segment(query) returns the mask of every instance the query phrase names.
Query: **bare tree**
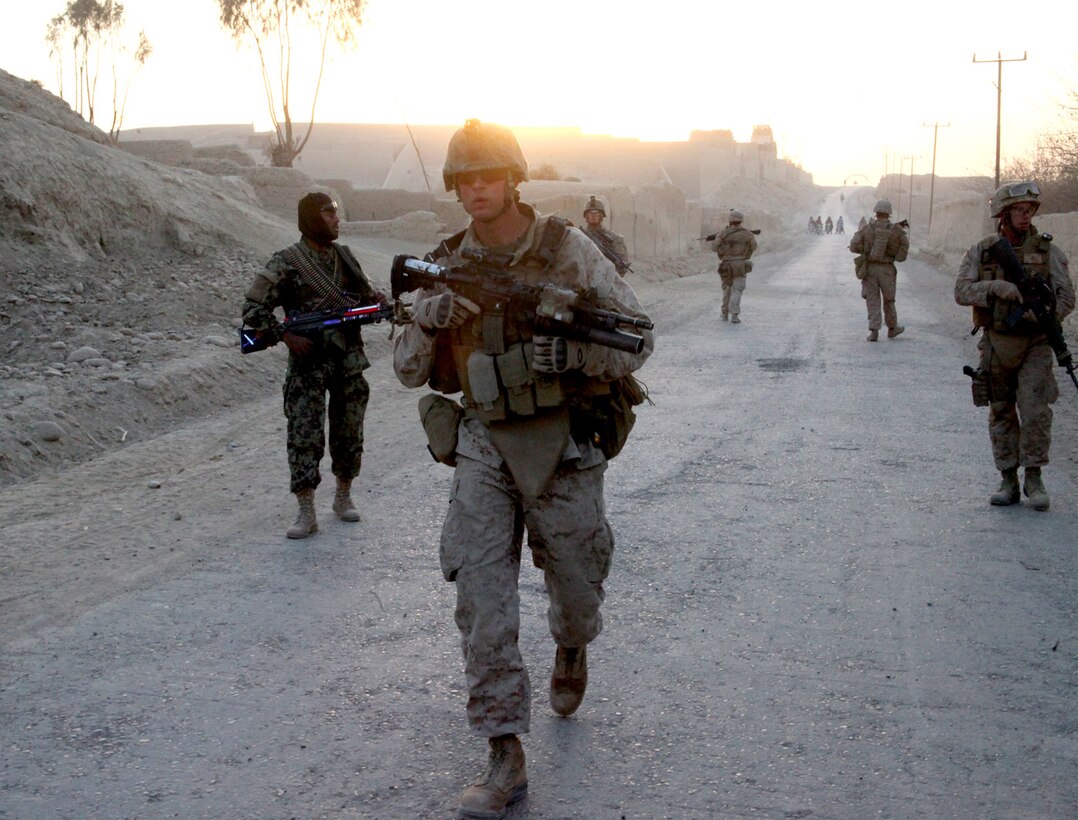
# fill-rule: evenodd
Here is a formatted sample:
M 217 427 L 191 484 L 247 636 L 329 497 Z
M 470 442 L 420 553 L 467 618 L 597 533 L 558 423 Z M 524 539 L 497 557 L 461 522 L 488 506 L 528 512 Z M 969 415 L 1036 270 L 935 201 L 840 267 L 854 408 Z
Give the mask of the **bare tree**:
M 119 93 L 120 81 L 118 57 L 126 50 L 121 39 L 125 23 L 124 5 L 113 0 L 69 0 L 63 12 L 50 20 L 46 32 L 46 40 L 50 48 L 50 56 L 56 62 L 58 93 L 64 99 L 64 58 L 65 44 L 70 48 L 74 81 L 73 100 L 69 101 L 76 112 L 94 124 L 97 85 L 103 57 L 108 60 L 112 76 L 112 93 L 113 113 L 109 136 L 115 144 L 123 119 L 131 80 L 153 50 L 144 30 L 140 32 L 137 46 L 134 53 L 134 68 L 127 76 L 122 97 Z
M 1008 179 L 1035 179 L 1041 186 L 1043 199 L 1052 212 L 1066 212 L 1078 210 L 1078 91 L 1071 90 L 1068 103 L 1061 104 L 1061 124 L 1059 130 L 1039 134 L 1036 148 L 1030 155 L 1010 162 L 1004 171 Z
M 237 43 L 252 42 L 258 54 L 266 100 L 274 132 L 269 149 L 272 165 L 279 167 L 290 167 L 306 145 L 313 129 L 317 101 L 325 64 L 327 50 L 331 37 L 342 46 L 353 44 L 355 29 L 361 25 L 366 0 L 218 0 L 221 24 L 230 32 Z M 301 139 L 295 134 L 291 110 L 291 76 L 295 28 L 307 25 L 317 33 L 319 44 L 317 81 L 311 98 L 311 112 L 305 133 Z

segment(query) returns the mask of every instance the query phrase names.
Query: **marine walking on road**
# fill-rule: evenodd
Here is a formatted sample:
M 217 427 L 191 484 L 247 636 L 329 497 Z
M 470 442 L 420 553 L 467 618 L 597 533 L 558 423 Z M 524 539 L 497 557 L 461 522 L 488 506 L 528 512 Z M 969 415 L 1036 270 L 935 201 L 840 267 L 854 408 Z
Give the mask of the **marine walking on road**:
M 754 269 L 750 258 L 757 248 L 757 241 L 753 232 L 743 226 L 744 216 L 740 210 L 732 209 L 729 213 L 729 225 L 715 236 L 710 246 L 717 254 L 720 261 L 718 268 L 723 294 L 721 313 L 722 320 L 740 324 L 741 301 L 746 285 L 746 275 Z
M 878 340 L 881 327 L 886 324 L 888 338 L 895 338 L 906 330 L 898 321 L 896 305 L 897 275 L 896 262 L 903 262 L 908 257 L 909 239 L 903 224 L 891 222 L 892 206 L 888 199 L 880 199 L 874 204 L 875 220 L 868 223 L 854 234 L 849 245 L 849 250 L 858 255 L 855 264 L 856 275 L 862 284 L 861 294 L 866 303 L 869 329 L 867 340 L 874 343 Z
M 655 342 L 650 330 L 641 330 L 633 352 L 558 335 L 535 314 L 523 315 L 499 299 L 483 305 L 441 283 L 418 289 L 411 309 L 414 319 L 394 342 L 394 369 L 400 381 L 408 387 L 430 386 L 434 391 L 419 402 L 431 451 L 455 469 L 450 499 L 441 534 L 440 558 L 443 577 L 457 587 L 455 618 L 460 634 L 467 688 L 467 719 L 473 733 L 488 740 L 486 772 L 462 792 L 457 817 L 494 819 L 527 794 L 528 785 L 522 736 L 531 728 L 531 687 L 518 644 L 520 624 L 519 571 L 525 537 L 535 565 L 542 570 L 548 598 L 548 625 L 554 641 L 548 703 L 556 716 L 572 715 L 582 703 L 588 681 L 588 648 L 603 628 L 600 607 L 615 545 L 605 510 L 603 483 L 607 462 L 621 444 L 608 438 L 601 408 L 649 355 Z M 478 259 L 502 260 L 500 281 L 539 286 L 553 295 L 590 291 L 604 310 L 648 320 L 634 292 L 590 239 L 562 218 L 543 216 L 519 199 L 518 185 L 528 179 L 528 164 L 511 130 L 471 119 L 451 137 L 443 172 L 446 191 L 455 192 L 471 220 L 468 228 L 429 254 L 428 263 L 453 267 Z M 463 392 L 459 405 L 447 396 Z
M 1064 366 L 1071 361 L 1061 334 L 1061 322 L 1075 308 L 1075 292 L 1066 257 L 1049 234 L 1039 232 L 1031 221 L 1040 206 L 1040 187 L 1033 181 L 1024 181 L 1000 186 L 991 200 L 991 217 L 997 220 L 995 233 L 975 244 L 963 255 L 954 287 L 955 302 L 972 307 L 974 327 L 981 329 L 979 368 L 966 370 L 973 379 L 974 404 L 989 407 L 988 426 L 994 463 L 1002 478 L 999 489 L 990 496 L 991 505 L 1006 506 L 1018 503 L 1023 492 L 1029 505 L 1039 511 L 1049 510 L 1050 498 L 1043 482 L 1042 468 L 1049 463 L 1053 413 L 1051 406 L 1060 395 L 1053 369 L 1053 352 Z M 1020 491 L 1018 469 L 1025 469 Z M 1073 363 L 1067 370 L 1074 380 Z

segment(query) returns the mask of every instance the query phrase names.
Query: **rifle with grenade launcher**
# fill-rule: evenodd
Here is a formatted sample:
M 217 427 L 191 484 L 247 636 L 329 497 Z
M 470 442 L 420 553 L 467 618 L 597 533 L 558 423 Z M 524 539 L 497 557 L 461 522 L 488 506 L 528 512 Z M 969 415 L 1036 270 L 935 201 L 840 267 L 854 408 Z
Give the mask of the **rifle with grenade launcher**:
M 466 263 L 455 266 L 444 266 L 407 255 L 395 255 L 391 270 L 391 293 L 396 301 L 405 293 L 439 284 L 481 306 L 487 315 L 509 316 L 523 324 L 530 324 L 536 333 L 592 343 L 635 354 L 643 351 L 643 336 L 626 331 L 624 327 L 652 330 L 654 326 L 651 321 L 599 308 L 594 290 L 578 291 L 552 284 L 529 285 L 518 281 L 510 268 L 512 255 L 465 248 L 461 253 Z

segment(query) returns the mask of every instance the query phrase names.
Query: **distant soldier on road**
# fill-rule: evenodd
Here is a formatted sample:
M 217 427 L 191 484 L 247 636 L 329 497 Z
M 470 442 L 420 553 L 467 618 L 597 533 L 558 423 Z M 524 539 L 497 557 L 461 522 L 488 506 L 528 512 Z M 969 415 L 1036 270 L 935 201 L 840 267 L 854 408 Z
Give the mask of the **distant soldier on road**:
M 988 249 L 1003 237 L 1009 241 L 1028 276 L 1046 280 L 1055 296 L 1055 315 L 1061 321 L 1075 308 L 1075 290 L 1069 273 L 1067 256 L 1052 241 L 1051 235 L 1038 233 L 1031 220 L 1039 207 L 1040 188 L 1035 182 L 1020 182 L 1001 186 L 991 200 L 991 216 L 997 220 L 997 232 L 968 249 L 960 264 L 953 294 L 958 304 L 972 306 L 974 326 L 981 328 L 979 378 L 984 379 L 989 409 L 989 431 L 995 465 L 1003 477 L 1000 487 L 990 498 L 990 503 L 1001 507 L 1019 502 L 1018 466 L 1024 467 L 1024 491 L 1030 506 L 1042 511 L 1049 509 L 1050 499 L 1042 480 L 1041 469 L 1048 461 L 1053 413 L 1050 406 L 1060 395 L 1053 370 L 1053 352 L 1041 327 L 1027 311 L 1012 327 L 1007 320 L 1022 297 L 1016 284 L 1008 280 Z
M 592 195 L 586 203 L 583 213 L 585 224 L 581 229 L 600 249 L 614 265 L 619 275 L 624 276 L 630 269 L 631 264 L 624 238 L 619 234 L 603 227 L 602 223 L 607 215 L 606 206 L 602 199 L 596 195 Z
M 309 337 L 285 330 L 273 311 L 280 306 L 286 314 L 385 302 L 385 296 L 377 292 L 348 247 L 337 243 L 339 220 L 336 203 L 325 193 L 316 192 L 305 195 L 298 203 L 298 224 L 302 237 L 296 243 L 274 254 L 247 292 L 242 314 L 245 325 L 270 337 L 272 344 L 282 340 L 290 351 L 283 390 L 291 490 L 298 500 L 299 516 L 285 534 L 292 539 L 305 538 L 318 530 L 314 501 L 315 489 L 321 481 L 319 467 L 325 448 L 326 396 L 328 392 L 329 444 L 333 472 L 337 479 L 333 510 L 342 521 L 356 522 L 361 518 L 350 496 L 351 484 L 360 472 L 363 443 L 363 424 L 370 391 L 363 372 L 368 366 L 359 325 L 347 325 Z
M 746 286 L 746 276 L 753 268 L 750 258 L 757 247 L 757 242 L 752 232 L 742 226 L 744 215 L 740 210 L 732 209 L 729 214 L 729 224 L 715 238 L 709 247 L 718 254 L 720 262 L 718 269 L 722 286 L 723 298 L 721 312 L 721 320 L 740 324 L 741 298 Z
M 886 322 L 889 338 L 895 338 L 906 330 L 898 322 L 895 301 L 896 297 L 897 269 L 894 263 L 906 260 L 910 241 L 903 227 L 890 221 L 892 206 L 888 199 L 879 199 L 874 206 L 875 220 L 857 231 L 852 238 L 848 248 L 852 253 L 865 255 L 866 272 L 862 280 L 862 298 L 866 301 L 869 327 L 868 341 L 876 343 L 882 323 Z

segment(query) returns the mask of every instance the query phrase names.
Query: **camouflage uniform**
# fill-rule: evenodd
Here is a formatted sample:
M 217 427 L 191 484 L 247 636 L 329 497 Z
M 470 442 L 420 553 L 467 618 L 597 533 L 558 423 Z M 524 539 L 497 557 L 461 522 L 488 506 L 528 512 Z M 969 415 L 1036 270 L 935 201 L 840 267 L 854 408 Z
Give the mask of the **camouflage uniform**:
M 348 326 L 308 337 L 317 344 L 314 353 L 301 357 L 290 351 L 283 389 L 283 407 L 288 422 L 287 447 L 290 470 L 290 491 L 296 493 L 317 487 L 321 481 L 319 467 L 325 448 L 326 395 L 328 391 L 329 445 L 333 475 L 348 482 L 359 474 L 363 447 L 363 423 L 370 390 L 362 371 L 371 366 L 364 352 L 360 327 Z M 247 326 L 269 334 L 271 342 L 280 341 L 284 328 L 273 312 L 277 306 L 288 312 L 324 309 L 323 299 L 279 253 L 275 253 L 247 292 L 242 317 Z M 302 239 L 294 247 L 318 264 L 336 288 L 363 304 L 374 302 L 374 288 L 347 247 L 334 243 L 332 250 L 317 252 Z
M 884 322 L 891 331 L 899 327 L 895 304 L 896 294 L 897 270 L 894 262 L 903 262 L 908 257 L 909 239 L 904 229 L 889 219 L 876 219 L 857 231 L 851 240 L 849 248 L 852 253 L 867 255 L 867 272 L 862 281 L 862 297 L 866 302 L 870 331 L 878 331 Z
M 991 280 L 1006 278 L 987 251 L 1000 237 L 993 234 L 968 249 L 961 262 L 954 289 L 957 303 L 973 307 L 975 324 L 984 329 L 979 344 L 981 368 L 988 374 L 992 396 L 989 413 L 989 431 L 996 468 L 1002 472 L 1021 467 L 1040 467 L 1048 463 L 1053 413 L 1050 406 L 1060 396 L 1053 370 L 1053 352 L 1046 338 L 1035 323 L 1024 318 L 1010 329 L 1003 322 L 1015 303 L 998 299 L 988 291 Z M 1015 245 L 1015 251 L 1029 275 L 1048 279 L 1057 298 L 1056 311 L 1060 321 L 1075 308 L 1075 289 L 1069 274 L 1067 256 L 1031 225 L 1022 241 Z
M 720 262 L 718 270 L 722 284 L 723 297 L 722 308 L 723 319 L 730 315 L 736 319 L 740 312 L 740 300 L 746 284 L 746 275 L 751 269 L 750 257 L 757 248 L 757 241 L 751 232 L 739 223 L 729 225 L 720 232 L 710 246 L 718 255 Z
M 579 228 L 586 235 L 601 249 L 608 248 L 619 260 L 609 257 L 620 275 L 624 276 L 631 264 L 624 238 L 619 234 L 602 227 L 593 228 L 585 224 Z
M 455 330 L 426 331 L 417 324 L 409 324 L 394 344 L 394 367 L 400 381 L 409 388 L 428 384 L 448 394 L 464 389 L 465 416 L 459 426 L 454 478 L 439 550 L 443 575 L 457 586 L 456 622 L 460 631 L 469 696 L 467 710 L 472 731 L 485 738 L 528 732 L 530 717 L 530 681 L 518 648 L 519 618 L 518 576 L 525 530 L 534 563 L 543 570 L 549 598 L 548 627 L 559 646 L 582 647 L 594 639 L 603 627 L 599 607 L 614 545 L 603 499 L 604 456 L 588 436 L 572 433 L 566 423 L 555 436 L 542 434 L 548 421 L 567 415 L 566 404 L 577 392 L 622 376 L 640 367 L 653 348 L 653 334 L 644 330 L 645 349 L 636 355 L 591 344 L 584 369 L 558 375 L 529 371 L 524 393 L 533 415 L 513 413 L 512 408 L 522 409 L 520 394 L 510 397 L 499 376 L 499 397 L 494 403 L 477 403 L 466 362 L 481 356 L 489 340 L 483 333 L 485 313 Z M 596 287 L 602 308 L 646 317 L 635 295 L 596 246 L 575 228 L 567 228 L 550 265 L 537 268 L 531 260 L 549 221 L 525 204 L 517 205 L 532 223 L 516 247 L 489 249 L 513 254 L 512 271 L 528 283 L 549 282 L 571 288 Z M 532 483 L 531 463 L 500 444 L 514 437 L 538 459 L 548 458 L 553 474 L 546 482 Z M 531 329 L 507 322 L 503 340 L 509 351 L 530 347 Z M 471 227 L 459 248 L 439 263 L 460 263 L 460 248 L 482 248 Z M 443 366 L 440 351 L 452 351 L 453 361 Z M 438 292 L 426 289 L 416 294 L 417 302 Z M 544 403 L 542 396 L 564 396 Z

